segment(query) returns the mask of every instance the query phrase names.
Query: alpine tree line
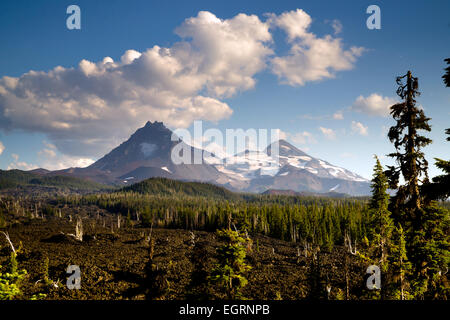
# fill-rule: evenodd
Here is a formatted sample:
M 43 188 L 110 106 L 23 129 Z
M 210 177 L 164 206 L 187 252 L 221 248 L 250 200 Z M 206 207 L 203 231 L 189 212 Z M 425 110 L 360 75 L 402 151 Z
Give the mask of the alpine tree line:
M 181 196 L 151 195 L 129 192 L 120 192 L 116 193 L 82 196 L 72 196 L 59 200 L 79 205 L 96 205 L 109 211 L 121 214 L 140 221 L 144 226 L 175 228 L 195 230 L 213 231 L 227 227 L 230 214 L 235 228 L 244 232 L 259 233 L 283 240 L 318 245 L 331 250 L 334 245 L 343 243 L 347 233 L 355 242 L 362 239 L 369 233 L 367 228 L 369 220 L 368 207 L 365 202 L 353 199 L 326 199 L 302 198 L 292 199 L 288 196 L 256 196 L 250 199 L 230 200 L 191 196 Z

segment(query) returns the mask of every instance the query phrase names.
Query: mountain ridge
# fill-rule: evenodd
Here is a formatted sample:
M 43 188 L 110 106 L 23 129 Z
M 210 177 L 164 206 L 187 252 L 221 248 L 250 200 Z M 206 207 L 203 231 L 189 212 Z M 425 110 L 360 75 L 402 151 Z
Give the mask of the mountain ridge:
M 247 150 L 225 158 L 218 161 L 210 152 L 188 145 L 178 137 L 172 140 L 173 133 L 161 122 L 153 122 L 148 121 L 144 127 L 138 129 L 126 140 L 94 163 L 85 168 L 71 168 L 49 172 L 42 169 L 35 171 L 42 175 L 65 175 L 88 179 L 96 182 L 124 186 L 154 177 L 159 177 L 177 180 L 203 182 L 224 186 L 233 191 L 260 193 L 270 189 L 291 190 L 295 192 L 305 192 L 322 193 L 331 192 L 344 193 L 352 195 L 365 195 L 370 193 L 370 186 L 367 180 L 348 170 L 331 164 L 326 161 L 313 157 L 299 149 L 285 140 L 280 140 L 268 145 L 263 151 Z M 188 150 L 192 159 L 196 153 L 202 156 L 200 164 L 174 164 L 171 157 L 173 148 L 181 142 L 183 150 Z M 275 147 L 279 149 L 277 157 Z

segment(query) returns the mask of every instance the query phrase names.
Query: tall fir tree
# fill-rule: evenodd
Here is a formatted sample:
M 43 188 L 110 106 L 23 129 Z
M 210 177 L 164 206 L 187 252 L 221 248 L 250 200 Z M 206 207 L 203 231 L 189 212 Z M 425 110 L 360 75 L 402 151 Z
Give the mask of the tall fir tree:
M 418 88 L 418 78 L 413 77 L 410 71 L 406 75 L 397 78 L 398 89 L 397 94 L 405 101 L 391 106 L 391 114 L 396 121 L 396 125 L 390 128 L 388 136 L 397 151 L 388 155 L 396 159 L 397 166 L 391 166 L 386 172 L 391 188 L 397 189 L 397 193 L 394 197 L 391 205 L 396 221 L 401 224 L 406 234 L 406 250 L 412 266 L 411 279 L 412 292 L 417 299 L 421 299 L 435 295 L 437 285 L 442 279 L 441 273 L 448 265 L 448 236 L 444 231 L 448 222 L 448 211 L 438 208 L 421 189 L 429 184 L 427 171 L 428 164 L 421 149 L 431 143 L 430 139 L 419 134 L 419 130 L 431 131 L 429 120 L 421 109 L 416 106 L 415 97 L 419 95 Z M 400 174 L 405 181 L 403 185 L 399 185 Z M 406 77 L 406 85 L 401 81 Z
M 376 262 L 380 264 L 380 267 L 383 272 L 387 272 L 388 265 L 387 260 L 389 244 L 393 228 L 393 223 L 389 209 L 388 211 L 389 199 L 389 194 L 387 193 L 388 185 L 388 181 L 386 176 L 384 173 L 383 168 L 377 156 L 375 156 L 376 162 L 371 186 L 372 190 L 372 197 L 369 206 L 369 210 L 371 217 L 370 225 L 372 242 L 374 242 L 376 250 L 375 256 L 377 261 Z
M 245 245 L 249 239 L 242 237 L 238 231 L 234 231 L 229 228 L 228 229 L 218 230 L 217 231 L 218 240 L 222 241 L 223 245 L 217 248 L 217 263 L 210 274 L 209 279 L 213 285 L 217 285 L 218 289 L 222 289 L 225 294 L 225 298 L 230 299 L 243 299 L 241 292 L 242 288 L 246 286 L 248 282 L 244 274 L 252 268 L 245 262 L 246 254 L 246 249 Z
M 388 285 L 389 297 L 390 299 L 401 300 L 407 300 L 411 298 L 411 294 L 409 292 L 409 288 L 407 278 L 410 274 L 411 270 L 411 264 L 408 260 L 407 256 L 405 235 L 402 227 L 400 226 L 394 229 L 392 240 L 392 244 L 389 257 L 390 263 L 390 268 L 391 280 Z
M 368 224 L 368 234 L 369 238 L 365 238 L 363 242 L 365 245 L 358 250 L 357 255 L 366 263 L 379 266 L 382 273 L 382 281 L 380 291 L 371 290 L 367 292 L 366 298 L 371 299 L 385 299 L 387 296 L 387 284 L 389 281 L 388 267 L 389 263 L 389 253 L 391 242 L 392 231 L 394 227 L 390 212 L 388 209 L 390 195 L 387 193 L 388 185 L 388 181 L 381 164 L 377 156 L 375 156 L 376 161 L 373 172 L 373 176 L 371 185 L 372 195 L 369 205 L 368 210 L 369 219 Z
M 384 300 L 387 296 L 386 286 L 389 279 L 388 268 L 389 262 L 388 257 L 393 227 L 393 222 L 391 217 L 391 213 L 388 209 L 390 195 L 387 193 L 388 185 L 388 181 L 380 161 L 376 155 L 375 157 L 376 162 L 373 171 L 372 186 L 372 197 L 369 204 L 370 224 L 371 247 L 375 251 L 371 255 L 371 259 L 375 264 L 379 266 L 383 275 L 381 279 L 382 280 L 380 296 Z M 378 295 L 373 296 L 378 298 Z
M 431 126 L 427 123 L 430 119 L 425 116 L 423 109 L 417 107 L 415 97 L 420 95 L 418 88 L 418 78 L 412 76 L 409 70 L 406 75 L 397 78 L 398 89 L 397 93 L 404 101 L 391 106 L 391 115 L 396 121 L 396 125 L 391 127 L 388 134 L 389 139 L 395 146 L 396 152 L 387 155 L 395 159 L 397 166 L 389 166 L 386 172 L 390 184 L 390 188 L 398 190 L 393 200 L 393 212 L 395 219 L 399 222 L 417 222 L 416 215 L 420 214 L 423 200 L 420 196 L 419 186 L 420 182 L 424 183 L 428 182 L 428 173 L 427 175 L 428 164 L 421 149 L 431 143 L 431 139 L 419 134 L 420 130 L 427 131 L 431 131 Z M 403 185 L 399 185 L 400 176 L 401 174 L 405 182 Z M 406 78 L 406 84 L 402 83 L 404 78 Z

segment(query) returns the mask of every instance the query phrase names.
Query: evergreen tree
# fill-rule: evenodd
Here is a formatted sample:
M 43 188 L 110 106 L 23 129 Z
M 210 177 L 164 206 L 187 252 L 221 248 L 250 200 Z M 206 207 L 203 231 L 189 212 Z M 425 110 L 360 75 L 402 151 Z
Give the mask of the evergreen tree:
M 450 262 L 449 227 L 449 210 L 438 206 L 435 202 L 433 202 L 423 209 L 420 217 L 421 229 L 413 230 L 407 248 L 410 259 L 413 265 L 413 276 L 411 280 L 412 287 L 416 298 L 420 299 L 431 298 L 448 299 L 448 288 L 444 288 L 445 274 Z
M 450 160 L 448 161 L 439 158 L 435 158 L 436 162 L 435 165 L 445 173 L 437 176 L 432 179 L 432 183 L 426 184 L 423 188 L 424 192 L 428 199 L 428 201 L 435 200 L 445 200 L 450 197 Z M 446 140 L 450 142 L 450 128 L 446 130 L 446 134 L 449 135 Z
M 409 276 L 411 269 L 411 263 L 407 260 L 406 244 L 405 235 L 402 227 L 401 226 L 394 228 L 392 243 L 389 260 L 390 260 L 390 266 L 391 280 L 388 286 L 389 296 L 391 299 L 404 300 L 408 300 L 411 296 L 409 292 L 407 281 L 407 277 Z
M 252 268 L 245 263 L 246 251 L 246 246 L 244 245 L 248 240 L 240 236 L 239 232 L 229 229 L 217 230 L 217 236 L 224 244 L 217 249 L 217 258 L 218 262 L 214 268 L 209 278 L 213 284 L 218 284 L 220 288 L 224 290 L 227 299 L 235 299 L 242 298 L 241 293 L 241 289 L 247 284 L 247 280 L 245 277 L 245 273 Z
M 392 206 L 395 218 L 405 231 L 406 235 L 406 250 L 412 266 L 411 279 L 411 286 L 414 296 L 421 299 L 433 294 L 436 290 L 436 283 L 440 281 L 442 271 L 446 268 L 449 254 L 447 240 L 449 236 L 444 233 L 448 219 L 448 211 L 442 210 L 432 203 L 426 195 L 421 191 L 420 182 L 424 187 L 429 184 L 427 172 L 428 164 L 421 149 L 432 142 L 431 140 L 419 134 L 419 130 L 431 131 L 429 120 L 421 109 L 417 108 L 415 98 L 418 94 L 418 79 L 412 76 L 410 70 L 406 75 L 397 78 L 398 89 L 397 94 L 405 101 L 391 106 L 391 114 L 397 122 L 396 126 L 391 127 L 388 135 L 390 140 L 396 148 L 396 152 L 388 155 L 396 159 L 398 166 L 391 166 L 387 172 L 391 188 L 397 188 L 397 193 L 392 202 Z M 406 183 L 399 186 L 400 173 Z M 406 77 L 406 84 L 402 84 L 402 79 Z
M 444 82 L 447 87 L 450 87 L 450 58 L 448 58 L 444 60 L 449 66 L 445 69 L 446 71 L 446 72 L 442 77 Z
M 376 160 L 376 164 L 374 167 L 374 172 L 371 186 L 372 190 L 372 196 L 369 207 L 369 212 L 371 215 L 371 221 L 370 225 L 372 240 L 375 243 L 377 250 L 376 258 L 382 271 L 386 272 L 388 267 L 387 260 L 389 242 L 391 237 L 393 226 L 393 222 L 390 216 L 391 214 L 388 209 L 389 199 L 389 195 L 387 192 L 388 186 L 388 182 L 378 157 L 375 156 Z
M 401 223 L 408 221 L 412 222 L 417 221 L 416 215 L 420 214 L 419 210 L 421 209 L 423 200 L 420 196 L 419 183 L 428 181 L 428 173 L 427 175 L 428 164 L 421 149 L 431 143 L 432 141 L 428 138 L 419 134 L 419 130 L 431 131 L 431 127 L 427 122 L 431 119 L 426 117 L 423 110 L 417 107 L 415 97 L 419 95 L 418 86 L 418 78 L 412 76 L 409 70 L 406 75 L 397 78 L 398 89 L 397 93 L 404 101 L 391 106 L 391 114 L 396 121 L 396 125 L 391 127 L 388 134 L 390 141 L 395 145 L 396 152 L 387 155 L 395 159 L 397 166 L 389 166 L 386 172 L 391 189 L 397 189 L 397 193 L 393 200 L 393 211 L 395 219 Z M 405 185 L 399 185 L 399 180 L 401 174 L 404 177 Z M 406 84 L 402 83 L 402 78 L 406 78 Z

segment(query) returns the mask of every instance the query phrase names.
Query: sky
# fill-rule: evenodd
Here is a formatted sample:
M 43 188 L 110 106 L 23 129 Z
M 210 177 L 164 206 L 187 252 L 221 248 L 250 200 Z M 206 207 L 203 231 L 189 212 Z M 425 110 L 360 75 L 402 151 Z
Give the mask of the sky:
M 171 129 L 186 128 L 192 131 L 194 121 L 202 120 L 204 129 L 279 129 L 283 137 L 306 153 L 350 170 L 366 178 L 371 178 L 375 153 L 384 165 L 393 163 L 385 155 L 395 150 L 387 137 L 387 129 L 395 123 L 389 116 L 388 107 L 397 102 L 395 77 L 410 71 L 419 78 L 420 97 L 416 100 L 431 120 L 432 132 L 427 134 L 434 142 L 423 150 L 430 163 L 430 176 L 440 174 L 433 164 L 435 157 L 447 159 L 450 149 L 444 131 L 450 124 L 450 88 L 445 88 L 441 77 L 446 66 L 443 60 L 450 57 L 450 1 L 444 1 L 182 1 L 43 1 L 5 0 L 0 2 L 0 169 L 31 169 L 39 167 L 54 169 L 88 165 L 125 140 L 148 121 L 162 121 Z M 68 29 L 66 8 L 73 4 L 78 5 L 81 13 L 81 29 Z M 381 29 L 369 29 L 365 22 L 371 14 L 365 12 L 373 3 L 380 7 Z

